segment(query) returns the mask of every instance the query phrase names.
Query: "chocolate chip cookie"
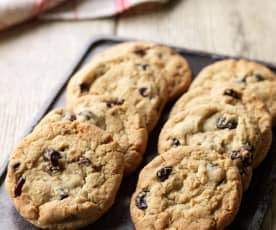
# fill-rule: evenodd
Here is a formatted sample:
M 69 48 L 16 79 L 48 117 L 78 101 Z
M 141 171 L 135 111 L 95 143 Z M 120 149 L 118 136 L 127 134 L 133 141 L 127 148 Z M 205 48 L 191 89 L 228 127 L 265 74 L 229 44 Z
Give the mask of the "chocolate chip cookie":
M 95 57 L 94 61 L 98 61 L 107 60 L 112 57 L 125 56 L 130 56 L 139 57 L 146 61 L 151 65 L 155 66 L 160 72 L 162 72 L 168 83 L 169 98 L 171 100 L 175 99 L 187 90 L 191 82 L 192 78 L 191 68 L 186 60 L 174 50 L 170 48 L 156 43 L 140 41 L 136 41 L 132 42 L 127 42 L 116 45 L 106 50 Z
M 253 91 L 256 95 L 258 97 L 265 103 L 273 118 L 273 124 L 276 125 L 276 102 L 272 99 L 276 97 L 276 91 L 274 86 L 276 85 L 276 75 L 266 67 L 262 65 L 255 62 L 244 60 L 237 60 L 230 59 L 217 62 L 204 68 L 194 80 L 191 86 L 192 89 L 196 87 L 212 87 L 214 82 L 231 82 Z
M 124 154 L 125 166 L 125 175 L 131 174 L 139 165 L 142 160 L 146 147 L 148 136 L 147 129 L 143 119 L 141 117 L 131 105 L 124 101 L 120 101 L 117 99 L 102 95 L 88 95 L 79 98 L 71 109 L 57 109 L 51 112 L 40 122 L 39 126 L 52 122 L 64 120 L 77 120 L 81 122 L 87 122 L 95 125 L 104 130 L 108 131 L 112 136 L 114 140 L 118 142 L 121 147 Z
M 148 136 L 147 128 L 144 121 L 133 105 L 127 103 L 127 101 L 120 100 L 116 98 L 112 98 L 108 96 L 100 95 L 87 95 L 78 99 L 72 108 L 80 119 L 91 122 L 112 134 L 114 140 L 120 144 L 124 153 L 125 167 L 125 175 L 128 175 L 135 171 L 141 162 L 146 148 Z M 92 117 L 88 115 L 92 115 Z
M 163 127 L 159 136 L 158 147 L 159 152 L 164 154 L 172 148 L 176 149 L 182 146 L 200 146 L 217 151 L 218 152 L 229 157 L 239 168 L 242 176 L 244 191 L 248 188 L 251 179 L 253 163 L 260 151 L 260 140 L 262 140 L 258 124 L 247 115 L 247 110 L 230 105 L 210 104 L 200 105 L 183 111 L 170 118 Z
M 186 229 L 193 229 L 210 230 L 216 229 L 221 230 L 226 228 L 234 218 L 239 208 L 242 195 L 242 187 L 239 172 L 237 168 L 229 158 L 210 150 L 198 147 L 182 147 L 177 148 L 172 148 L 165 154 L 158 156 L 149 163 L 140 173 L 136 190 L 132 197 L 130 210 L 132 219 L 136 229 L 141 230 Z
M 253 166 L 256 167 L 261 163 L 266 156 L 271 144 L 272 138 L 272 131 L 271 116 L 267 110 L 265 105 L 262 101 L 252 94 L 252 90 L 245 89 L 241 86 L 229 82 L 225 83 L 218 82 L 213 84 L 212 88 L 197 87 L 190 90 L 179 99 L 173 107 L 170 113 L 172 117 L 173 115 L 178 113 L 189 108 L 200 105 L 209 104 L 207 103 L 227 104 L 232 105 L 243 110 L 246 110 L 246 114 L 251 117 L 252 120 L 255 120 L 259 128 L 261 134 L 261 138 L 258 145 L 257 154 Z
M 238 85 L 229 83 L 214 82 L 211 88 L 207 87 L 196 87 L 190 90 L 179 98 L 173 106 L 170 112 L 169 116 L 171 117 L 180 112 L 181 112 L 187 108 L 190 108 L 198 105 L 205 104 L 212 102 L 223 104 L 228 104 L 238 106 L 243 106 L 244 102 L 244 98 L 243 87 Z M 247 91 L 246 93 L 249 97 L 250 93 Z M 252 93 L 251 96 L 255 96 Z M 261 101 L 258 98 L 257 101 Z
M 21 142 L 15 149 L 11 157 L 9 162 L 6 180 L 6 188 L 10 196 L 13 200 L 15 207 L 22 216 L 33 224 L 41 228 L 54 229 L 74 229 L 79 228 L 95 221 L 112 206 L 115 196 L 120 185 L 123 174 L 124 167 L 123 154 L 117 144 L 107 132 L 100 129 L 93 125 L 76 121 L 63 121 L 59 122 L 54 122 L 36 129 Z
M 77 73 L 73 77 L 70 81 L 67 88 L 67 102 L 68 106 L 72 105 L 76 99 L 85 95 L 102 95 L 107 93 L 112 97 L 116 98 L 120 101 L 125 101 L 135 106 L 137 110 L 144 118 L 149 131 L 153 129 L 159 118 L 161 112 L 168 98 L 167 83 L 161 72 L 157 72 L 156 68 L 152 68 L 150 64 L 141 59 L 132 57 L 133 58 L 115 58 L 107 61 L 95 63 L 91 62 Z
M 275 80 L 273 81 L 265 81 L 261 83 L 263 84 L 256 84 L 248 85 L 247 88 L 249 90 L 252 92 L 254 92 L 266 105 L 272 117 L 272 122 L 273 126 L 276 126 L 276 82 Z

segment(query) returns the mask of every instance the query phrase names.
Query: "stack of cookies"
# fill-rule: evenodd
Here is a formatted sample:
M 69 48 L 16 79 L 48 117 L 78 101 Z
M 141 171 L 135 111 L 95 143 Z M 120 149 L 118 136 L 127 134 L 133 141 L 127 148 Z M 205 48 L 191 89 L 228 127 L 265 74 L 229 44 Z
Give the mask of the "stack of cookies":
M 16 147 L 10 159 L 6 180 L 6 188 L 13 201 L 16 208 L 23 217 L 36 226 L 47 229 L 76 229 L 94 222 L 99 218 L 112 206 L 122 179 L 124 175 L 129 175 L 135 171 L 141 162 L 146 148 L 148 136 L 155 126 L 166 103 L 175 99 L 186 91 L 191 81 L 191 71 L 187 62 L 172 49 L 152 43 L 142 42 L 129 42 L 114 47 L 100 54 L 73 76 L 68 85 L 66 93 L 66 107 L 53 110 L 45 116 L 29 135 Z
M 270 147 L 272 139 L 272 122 L 276 125 L 276 78 L 275 74 L 265 67 L 256 63 L 244 60 L 224 60 L 206 67 L 196 77 L 187 93 L 180 97 L 171 110 L 168 120 L 163 127 L 159 136 L 158 147 L 159 155 L 154 159 L 141 171 L 136 190 L 131 201 L 131 215 L 136 229 L 223 229 L 231 223 L 237 213 L 242 197 L 242 192 L 246 191 L 251 181 L 252 172 L 264 159 Z

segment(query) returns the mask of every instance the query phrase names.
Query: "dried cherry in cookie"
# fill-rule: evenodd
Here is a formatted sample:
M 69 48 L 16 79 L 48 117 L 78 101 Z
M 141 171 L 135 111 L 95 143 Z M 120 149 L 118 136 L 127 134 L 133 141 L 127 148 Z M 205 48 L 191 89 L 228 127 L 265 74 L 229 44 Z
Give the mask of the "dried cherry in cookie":
M 163 167 L 157 171 L 156 175 L 158 179 L 162 182 L 166 180 L 170 175 L 172 171 L 172 167 L 168 166 L 164 167 Z
M 13 171 L 15 171 L 19 168 L 21 163 L 19 162 L 14 163 L 12 166 L 11 166 Z
M 224 91 L 224 95 L 230 96 L 237 99 L 240 99 L 241 97 L 239 94 L 239 93 L 232 89 L 227 89 Z
M 17 180 L 16 185 L 14 191 L 14 196 L 16 197 L 21 195 L 23 184 L 24 186 L 25 180 L 23 177 L 21 177 Z
M 52 176 L 57 173 L 61 171 L 61 165 L 59 163 L 59 159 L 61 159 L 61 154 L 57 151 L 51 149 L 47 149 L 44 151 L 43 158 L 43 159 L 49 163 L 47 167 L 47 169 L 48 173 Z
M 76 115 L 74 113 L 67 111 L 63 113 L 62 116 L 65 120 L 68 120 L 72 121 L 76 120 Z
M 219 117 L 216 122 L 216 127 L 219 129 L 226 129 L 226 128 L 230 129 L 234 129 L 236 128 L 238 124 L 237 120 L 232 118 L 233 119 L 228 119 L 224 117 Z
M 90 85 L 86 83 L 83 83 L 79 85 L 79 86 L 81 93 L 89 92 L 90 86 Z
M 146 71 L 148 69 L 149 65 L 150 64 L 139 64 L 140 68 L 144 71 Z
M 252 166 L 254 158 L 253 148 L 252 146 L 248 147 L 247 145 L 237 150 L 234 150 L 230 152 L 230 156 L 231 160 L 237 160 L 237 159 L 241 161 L 242 165 L 242 167 Z
M 44 152 L 43 156 L 44 160 L 49 161 L 51 165 L 51 166 L 56 167 L 60 166 L 59 165 L 59 159 L 61 158 L 61 154 L 59 152 L 52 149 L 46 149 Z
M 143 189 L 136 197 L 135 201 L 136 207 L 142 210 L 148 209 L 147 208 L 147 203 L 146 199 L 147 193 L 150 191 L 146 189 Z
M 59 194 L 59 200 L 62 200 L 69 197 L 69 195 L 62 189 L 60 189 Z
M 254 79 L 252 80 L 255 80 L 257 82 L 263 81 L 266 79 L 261 75 L 263 74 L 257 73 L 252 73 L 254 74 L 249 74 L 245 76 L 242 80 L 242 82 L 247 83 L 247 81 L 250 81 L 253 77 Z
M 254 75 L 256 80 L 259 81 L 264 81 L 265 80 L 263 76 L 261 74 L 257 73 L 255 74 Z
M 172 138 L 171 145 L 175 147 L 180 145 L 181 144 L 179 140 L 176 138 Z
M 124 99 L 120 99 L 117 98 L 109 100 L 106 102 L 106 104 L 108 108 L 112 108 L 114 106 L 119 105 L 123 105 L 125 101 Z
M 139 91 L 140 95 L 144 97 L 148 97 L 149 96 L 147 92 L 149 90 L 145 87 L 141 87 L 143 88 L 139 88 Z
M 146 55 L 146 50 L 142 48 L 138 47 L 134 50 L 134 52 L 135 54 L 142 57 Z

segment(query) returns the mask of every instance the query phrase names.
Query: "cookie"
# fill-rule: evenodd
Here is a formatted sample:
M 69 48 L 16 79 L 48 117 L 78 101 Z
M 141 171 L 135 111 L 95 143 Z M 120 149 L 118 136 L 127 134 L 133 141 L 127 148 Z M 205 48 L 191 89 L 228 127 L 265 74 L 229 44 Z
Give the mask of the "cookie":
M 120 101 L 126 101 L 130 104 L 135 105 L 136 109 L 144 118 L 149 131 L 153 129 L 159 118 L 161 112 L 168 98 L 167 84 L 165 79 L 162 77 L 162 73 L 156 71 L 156 69 L 151 67 L 151 65 L 138 58 L 115 58 L 104 62 L 95 63 L 91 62 L 77 73 L 73 77 L 70 81 L 67 88 L 67 105 L 70 107 L 76 99 L 85 95 L 100 95 L 107 94 L 111 97 L 117 98 Z
M 116 45 L 108 49 L 96 56 L 94 60 L 97 61 L 107 60 L 112 57 L 125 56 L 130 56 L 139 57 L 153 65 L 161 72 L 162 72 L 168 83 L 169 99 L 173 100 L 185 92 L 188 88 L 192 80 L 192 74 L 191 69 L 187 61 L 173 49 L 156 43 L 140 41 L 134 41 L 132 42 L 127 42 Z
M 40 228 L 53 229 L 74 229 L 79 228 L 95 221 L 107 211 L 112 205 L 121 182 L 124 168 L 123 154 L 118 145 L 107 132 L 100 129 L 95 126 L 75 121 L 63 121 L 61 122 L 56 122 L 37 128 L 18 145 L 13 152 L 9 162 L 6 180 L 6 189 L 13 201 L 16 208 L 21 215 L 30 222 Z
M 183 111 L 170 118 L 163 127 L 159 136 L 158 145 L 159 153 L 165 153 L 173 148 L 178 148 L 182 146 L 200 146 L 217 151 L 222 154 L 226 154 L 229 158 L 234 161 L 239 168 L 242 176 L 244 191 L 248 188 L 251 179 L 253 163 L 260 151 L 260 147 L 261 134 L 258 126 L 255 121 L 248 116 L 246 110 L 229 105 L 211 104 L 201 105 Z
M 64 120 L 77 120 L 81 122 L 87 122 L 95 125 L 100 128 L 109 132 L 112 136 L 114 140 L 118 142 L 121 147 L 124 154 L 125 166 L 125 175 L 128 175 L 135 171 L 141 162 L 145 151 L 148 137 L 147 129 L 144 122 L 139 113 L 136 112 L 135 108 L 123 101 L 119 101 L 115 98 L 112 98 L 108 96 L 90 95 L 86 95 L 78 99 L 71 109 L 57 109 L 51 112 L 40 122 L 39 126 L 52 122 Z
M 77 115 L 77 117 L 83 117 L 84 120 L 88 120 L 96 125 L 112 134 L 113 139 L 119 143 L 124 153 L 125 167 L 125 175 L 128 175 L 135 171 L 141 162 L 146 148 L 148 137 L 147 128 L 144 121 L 133 105 L 127 103 L 127 101 L 120 101 L 116 98 L 110 98 L 109 96 L 87 95 L 78 99 L 72 109 Z M 92 113 L 92 119 L 88 114 Z
M 261 135 L 260 143 L 257 151 L 258 153 L 255 158 L 253 166 L 256 168 L 263 160 L 266 156 L 270 147 L 272 139 L 272 131 L 271 116 L 267 110 L 265 104 L 261 100 L 257 98 L 253 95 L 251 90 L 245 89 L 241 86 L 237 85 L 233 83 L 222 83 L 218 82 L 213 84 L 213 86 L 211 89 L 202 87 L 194 88 L 190 90 L 179 99 L 175 104 L 170 112 L 171 116 L 189 108 L 196 106 L 210 103 L 227 104 L 235 106 L 235 107 L 245 109 L 248 116 L 251 116 L 251 119 L 256 121 L 260 131 Z
M 232 161 L 222 155 L 210 150 L 198 147 L 180 147 L 175 149 L 170 149 L 166 154 L 160 155 L 153 159 L 140 173 L 136 190 L 132 197 L 130 210 L 132 219 L 136 229 L 141 230 L 186 229 L 192 229 L 211 230 L 215 229 L 222 230 L 232 222 L 239 208 L 242 195 L 242 187 L 238 169 L 234 166 Z
M 204 104 L 209 104 L 207 103 L 213 102 L 221 104 L 226 104 L 243 106 L 244 102 L 243 87 L 235 84 L 218 82 L 214 82 L 211 87 L 196 87 L 190 90 L 186 93 L 181 96 L 175 103 L 171 109 L 169 117 L 171 117 L 180 112 L 188 108 Z M 247 91 L 246 94 L 248 95 L 251 93 Z M 255 96 L 252 93 L 251 96 Z M 259 101 L 261 100 L 256 100 Z
M 247 86 L 247 89 L 255 93 L 258 97 L 260 99 L 265 103 L 272 117 L 272 122 L 273 126 L 276 126 L 276 85 L 276 81 L 265 81 L 261 83 L 263 84 L 254 84 Z
M 265 103 L 273 118 L 273 124 L 276 125 L 276 101 L 272 99 L 276 97 L 276 91 L 274 86 L 276 85 L 276 75 L 265 66 L 252 61 L 242 60 L 237 60 L 230 59 L 217 62 L 204 68 L 195 79 L 191 85 L 191 89 L 198 87 L 211 87 L 216 82 L 230 82 L 235 83 L 240 86 L 250 90 Z

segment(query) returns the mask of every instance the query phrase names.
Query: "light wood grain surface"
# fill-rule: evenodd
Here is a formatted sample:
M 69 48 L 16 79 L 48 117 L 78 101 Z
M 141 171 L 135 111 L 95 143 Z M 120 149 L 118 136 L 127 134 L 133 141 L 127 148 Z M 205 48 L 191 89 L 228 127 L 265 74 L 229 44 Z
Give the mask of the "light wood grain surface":
M 193 49 L 215 52 L 223 54 L 238 55 L 276 63 L 276 0 L 270 0 L 184 0 L 172 0 L 170 4 L 164 7 L 149 5 L 145 7 L 140 7 L 116 18 L 78 22 L 51 22 L 35 21 L 19 26 L 7 31 L 0 33 L 0 69 L 1 73 L 0 80 L 0 147 L 1 151 L 0 160 L 4 158 L 5 154 L 9 153 L 22 134 L 25 128 L 43 104 L 47 97 L 55 87 L 59 78 L 66 74 L 89 42 L 96 35 L 111 34 L 120 36 L 151 40 Z M 275 189 L 272 207 L 266 218 L 264 230 L 276 230 L 276 191 Z

